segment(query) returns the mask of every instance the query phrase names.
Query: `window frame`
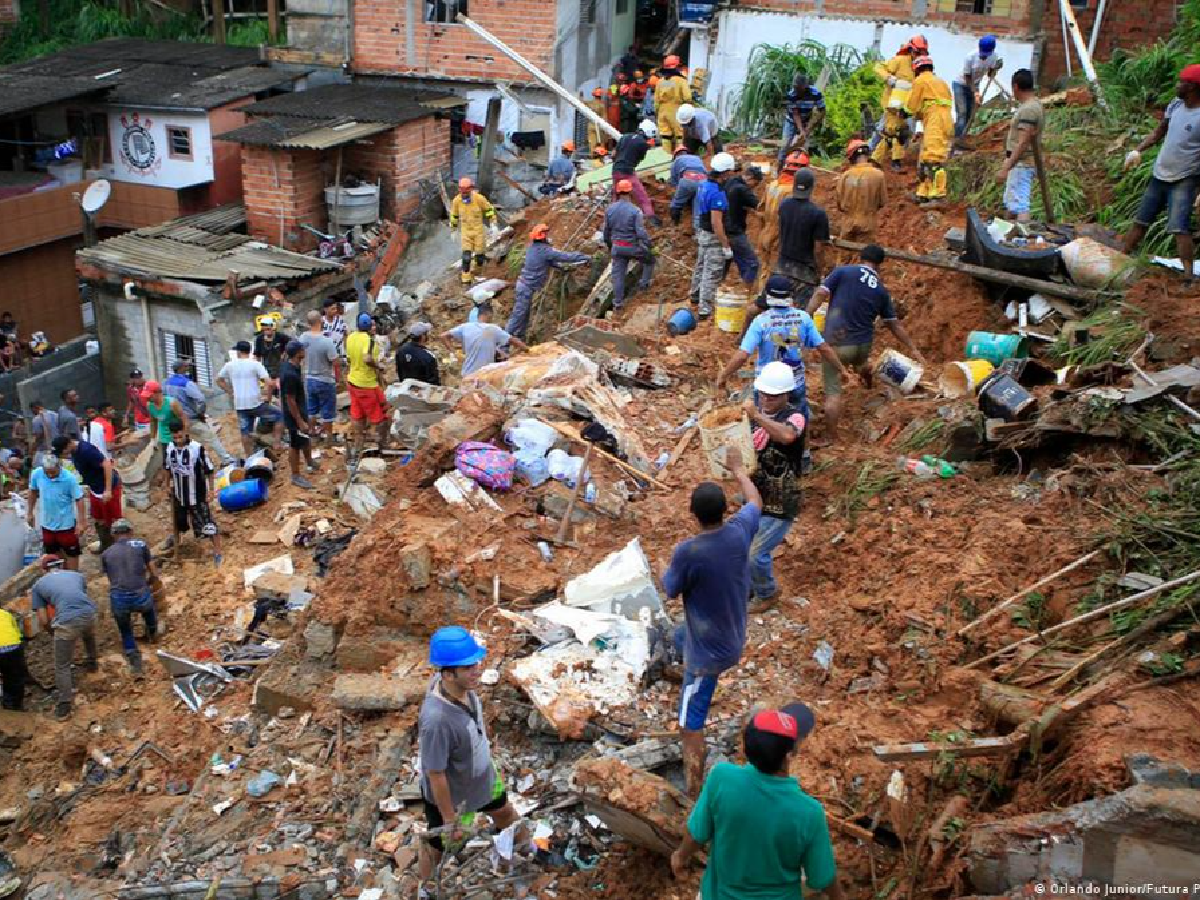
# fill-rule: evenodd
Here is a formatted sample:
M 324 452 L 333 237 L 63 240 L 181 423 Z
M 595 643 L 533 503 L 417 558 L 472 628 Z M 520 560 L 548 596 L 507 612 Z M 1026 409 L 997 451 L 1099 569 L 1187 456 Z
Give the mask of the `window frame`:
M 168 155 L 170 159 L 190 162 L 194 160 L 194 152 L 193 129 L 189 126 L 171 125 L 169 124 L 165 126 Z M 174 141 L 175 133 L 179 132 L 186 134 L 188 149 L 187 155 L 176 151 Z

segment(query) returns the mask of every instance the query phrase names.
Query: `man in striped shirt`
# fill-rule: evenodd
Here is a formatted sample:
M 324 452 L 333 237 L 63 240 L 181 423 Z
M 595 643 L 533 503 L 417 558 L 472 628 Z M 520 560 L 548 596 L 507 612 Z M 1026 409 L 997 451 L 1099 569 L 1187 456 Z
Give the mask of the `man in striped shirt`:
M 333 341 L 339 357 L 344 360 L 346 356 L 346 341 L 348 330 L 343 314 L 344 308 L 341 302 L 330 298 L 323 303 L 324 317 L 322 323 L 322 334 Z
M 222 545 L 219 530 L 212 516 L 209 504 L 212 487 L 209 477 L 214 469 L 202 445 L 192 438 L 182 422 L 175 421 L 170 425 L 171 443 L 166 446 L 163 466 L 171 476 L 174 546 L 174 556 L 178 559 L 182 535 L 190 526 L 196 539 L 208 537 L 213 541 L 214 564 L 219 567 L 222 560 Z

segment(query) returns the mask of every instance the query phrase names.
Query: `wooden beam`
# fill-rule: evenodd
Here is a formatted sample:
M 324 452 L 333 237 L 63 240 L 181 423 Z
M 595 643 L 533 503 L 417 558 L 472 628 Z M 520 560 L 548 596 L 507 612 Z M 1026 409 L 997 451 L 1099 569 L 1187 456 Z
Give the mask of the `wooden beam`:
M 649 474 L 641 471 L 631 464 L 611 454 L 599 447 L 595 447 L 596 452 L 602 457 L 610 461 L 636 478 L 649 483 L 657 487 L 667 489 L 666 485 Z M 591 444 L 581 436 L 579 431 L 571 429 L 553 420 L 548 420 L 544 422 L 566 437 L 583 444 Z
M 272 44 L 276 43 L 278 39 L 279 25 L 279 0 L 267 0 L 267 14 L 268 42 Z
M 1087 554 L 1064 567 L 1042 578 L 1023 590 L 1013 595 L 997 606 L 965 625 L 956 632 L 956 636 L 962 636 L 967 632 L 981 625 L 1012 605 L 1018 600 L 1079 567 L 1097 556 L 1102 551 L 1096 550 Z
M 215 43 L 221 45 L 226 44 L 226 24 L 225 17 L 226 13 L 225 4 L 226 0 L 213 0 L 213 38 Z
M 309 65 L 328 67 L 341 67 L 344 62 L 343 55 L 339 52 L 312 51 L 281 47 L 267 47 L 266 52 L 266 60 L 286 64 Z
M 1049 185 L 1049 181 L 1042 151 L 1040 137 L 1035 134 L 1031 143 L 1031 148 L 1043 202 L 1044 216 L 1045 223 L 1055 224 L 1053 205 L 1053 196 Z
M 980 738 L 957 742 L 922 742 L 906 744 L 896 744 L 878 745 L 872 748 L 877 759 L 887 762 L 897 762 L 923 760 L 937 757 L 943 754 L 953 754 L 960 757 L 975 757 L 993 755 L 1014 749 L 1018 744 L 1009 737 Z
M 1079 288 L 1045 280 L 1018 275 L 991 268 L 889 248 L 884 248 L 888 257 L 898 261 L 961 272 L 981 280 L 1039 293 L 1060 297 L 1083 304 L 1090 304 L 1113 298 L 1113 293 Z M 856 251 L 862 250 L 865 244 L 837 239 L 830 243 L 840 248 Z
M 477 177 L 478 190 L 485 196 L 492 194 L 494 165 L 494 156 L 502 102 L 499 96 L 489 98 L 487 107 L 486 122 L 481 145 Z

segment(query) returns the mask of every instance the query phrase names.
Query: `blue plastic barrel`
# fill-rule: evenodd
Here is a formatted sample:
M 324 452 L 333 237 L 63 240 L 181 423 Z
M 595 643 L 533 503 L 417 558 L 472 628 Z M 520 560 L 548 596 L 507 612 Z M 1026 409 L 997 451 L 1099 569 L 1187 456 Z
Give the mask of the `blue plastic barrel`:
M 967 337 L 965 359 L 984 359 L 996 366 L 1011 358 L 1022 358 L 1028 356 L 1028 341 L 1019 334 L 999 334 L 980 331 L 971 331 Z
M 235 512 L 242 511 L 264 503 L 268 498 L 268 484 L 265 479 L 255 478 L 247 478 L 246 480 L 228 485 L 218 493 L 218 502 L 224 511 Z
M 672 314 L 668 320 L 667 329 L 672 336 L 678 336 L 686 334 L 694 330 L 697 324 L 697 318 L 689 308 L 684 307 L 678 309 Z

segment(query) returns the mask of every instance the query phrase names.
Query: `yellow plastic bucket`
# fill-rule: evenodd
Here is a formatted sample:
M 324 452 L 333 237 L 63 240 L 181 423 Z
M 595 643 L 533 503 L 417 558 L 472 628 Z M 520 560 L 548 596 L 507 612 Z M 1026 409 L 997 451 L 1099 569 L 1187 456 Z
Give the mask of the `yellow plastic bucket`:
M 987 360 L 975 359 L 973 360 L 952 362 L 945 364 L 939 383 L 942 393 L 948 398 L 958 398 L 972 396 L 976 393 L 983 382 L 994 370 L 993 364 Z
M 218 493 L 230 484 L 242 482 L 245 477 L 245 470 L 235 464 L 231 463 L 218 471 L 216 475 L 215 488 Z
M 746 299 L 736 295 L 718 295 L 716 299 L 715 318 L 716 325 L 719 330 L 729 333 L 740 334 L 744 325 L 746 312 Z

